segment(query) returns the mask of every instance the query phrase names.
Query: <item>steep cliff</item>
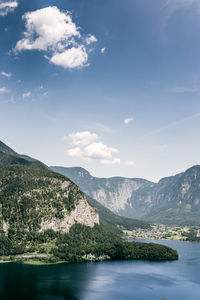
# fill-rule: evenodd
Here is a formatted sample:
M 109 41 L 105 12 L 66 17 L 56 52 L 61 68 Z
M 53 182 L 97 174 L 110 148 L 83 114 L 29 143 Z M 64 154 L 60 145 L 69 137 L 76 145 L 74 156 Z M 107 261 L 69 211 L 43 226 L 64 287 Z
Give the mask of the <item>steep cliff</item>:
M 0 141 L 0 222 L 1 230 L 8 232 L 10 228 L 20 231 L 36 231 L 41 232 L 50 229 L 58 231 L 67 232 L 73 224 L 78 223 L 92 227 L 96 224 L 99 224 L 99 216 L 95 209 L 89 205 L 83 192 L 71 181 L 65 177 L 50 170 L 45 165 L 38 161 L 27 156 L 19 154 Z
M 52 169 L 68 177 L 81 187 L 84 192 L 95 199 L 115 213 L 131 218 L 142 219 L 146 221 L 161 223 L 172 224 L 200 225 L 200 166 L 197 165 L 177 175 L 161 179 L 158 183 L 153 183 L 143 179 L 133 178 L 128 179 L 119 177 L 107 178 L 99 178 L 93 177 L 85 170 L 81 168 L 68 168 L 52 167 Z
M 110 178 L 99 178 L 91 176 L 89 172 L 82 168 L 77 167 L 73 168 L 55 167 L 51 167 L 51 169 L 69 178 L 74 182 L 88 195 L 93 198 L 112 211 L 119 214 L 126 209 L 127 204 L 132 195 L 132 193 L 137 191 L 143 188 L 149 188 L 155 184 L 144 179 L 116 177 Z
M 10 165 L 0 169 L 0 212 L 1 228 L 2 230 L 12 228 L 22 231 L 38 231 L 40 232 L 49 229 L 65 232 L 68 232 L 71 226 L 77 222 L 92 227 L 96 224 L 99 224 L 99 218 L 97 212 L 88 203 L 84 195 L 77 186 L 65 177 L 48 170 L 46 167 L 42 166 L 39 167 L 15 165 Z

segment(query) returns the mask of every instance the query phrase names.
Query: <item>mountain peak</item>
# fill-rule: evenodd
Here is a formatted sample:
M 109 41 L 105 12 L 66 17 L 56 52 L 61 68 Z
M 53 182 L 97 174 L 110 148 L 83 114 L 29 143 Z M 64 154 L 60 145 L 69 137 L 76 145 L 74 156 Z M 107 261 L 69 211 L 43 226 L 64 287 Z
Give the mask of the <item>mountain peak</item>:
M 192 172 L 198 170 L 200 171 L 200 165 L 195 165 L 191 167 L 186 170 L 186 172 Z
M 4 143 L 1 141 L 0 142 L 0 151 L 6 154 L 11 155 L 17 155 L 17 153 Z
M 56 172 L 60 173 L 69 178 L 73 181 L 75 182 L 77 178 L 80 180 L 83 178 L 84 179 L 91 179 L 92 177 L 90 173 L 85 169 L 81 167 L 67 167 L 69 168 L 53 166 L 51 167 L 50 168 Z

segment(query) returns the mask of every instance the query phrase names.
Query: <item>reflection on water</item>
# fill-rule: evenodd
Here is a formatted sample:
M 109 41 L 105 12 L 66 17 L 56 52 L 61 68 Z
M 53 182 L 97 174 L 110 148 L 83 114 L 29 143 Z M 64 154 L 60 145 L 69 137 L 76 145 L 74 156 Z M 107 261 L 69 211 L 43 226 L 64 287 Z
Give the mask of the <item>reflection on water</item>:
M 162 241 L 162 243 L 171 246 L 179 251 L 181 256 L 179 261 L 167 262 L 123 261 L 75 264 L 66 264 L 43 266 L 35 266 L 25 265 L 18 263 L 0 264 L 0 300 L 73 300 L 77 299 L 84 300 L 108 300 L 112 299 L 151 300 L 160 300 L 163 296 L 167 300 L 186 300 L 191 299 L 196 300 L 200 300 L 200 244 L 172 241 Z
M 0 264 L 0 299 L 13 300 L 30 300 L 37 299 L 46 300 L 77 299 L 81 299 L 82 295 L 82 292 L 90 279 L 90 274 L 93 270 L 91 264 L 66 264 L 43 266 L 36 266 L 26 265 L 19 263 Z

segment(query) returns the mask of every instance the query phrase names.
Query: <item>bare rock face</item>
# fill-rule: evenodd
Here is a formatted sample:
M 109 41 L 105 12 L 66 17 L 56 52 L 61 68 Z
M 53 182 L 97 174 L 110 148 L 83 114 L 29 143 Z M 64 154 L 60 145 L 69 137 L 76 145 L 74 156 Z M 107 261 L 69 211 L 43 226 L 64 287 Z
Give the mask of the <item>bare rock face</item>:
M 83 199 L 79 200 L 79 201 L 74 210 L 72 210 L 70 214 L 65 210 L 63 213 L 64 213 L 64 217 L 65 218 L 61 219 L 54 218 L 48 221 L 43 221 L 41 224 L 41 228 L 38 232 L 42 232 L 46 230 L 51 229 L 55 231 L 63 232 L 64 233 L 68 233 L 72 225 L 74 225 L 76 222 L 90 227 L 94 227 L 95 224 L 99 224 L 99 216 L 95 209 L 91 207 L 88 203 L 84 197 Z
M 190 225 L 200 225 L 200 166 L 198 165 L 190 168 L 184 172 L 170 177 L 163 178 L 157 183 L 150 182 L 144 179 L 115 177 L 109 178 L 98 178 L 94 177 L 88 172 L 81 168 L 70 168 L 52 167 L 53 170 L 68 177 L 74 182 L 88 195 L 98 201 L 113 212 L 126 217 L 141 219 L 152 222 L 171 224 Z
M 120 178 L 119 180 L 115 180 L 114 184 L 109 178 L 104 186 L 99 185 L 99 186 L 96 190 L 92 191 L 88 191 L 86 190 L 85 192 L 98 201 L 112 211 L 116 213 L 120 213 L 121 211 L 125 210 L 127 202 L 131 198 L 133 191 L 136 191 L 145 183 L 141 182 L 137 182 L 137 180 L 128 179 L 124 178 Z
M 74 167 L 76 168 L 51 167 L 51 169 L 71 179 L 75 183 L 88 195 L 92 198 L 96 200 L 109 209 L 113 212 L 117 214 L 126 216 L 126 211 L 128 214 L 130 210 L 133 211 L 132 206 L 135 204 L 130 201 L 132 199 L 132 195 L 136 193 L 143 188 L 146 189 L 150 188 L 155 184 L 144 179 L 132 178 L 115 177 L 109 178 L 100 178 L 94 177 L 86 170 L 82 168 Z M 138 211 L 136 208 L 136 215 L 136 219 L 138 216 Z M 152 202 L 148 197 L 145 201 Z M 131 213 L 129 216 L 132 217 Z
M 61 175 L 51 171 L 45 166 L 39 164 L 33 167 L 21 165 L 10 165 L 0 168 L 0 230 L 7 233 L 10 228 L 17 231 L 34 232 L 43 232 L 48 229 L 67 233 L 72 225 L 79 223 L 91 227 L 99 223 L 99 216 L 95 209 L 89 205 L 83 192 L 71 181 Z

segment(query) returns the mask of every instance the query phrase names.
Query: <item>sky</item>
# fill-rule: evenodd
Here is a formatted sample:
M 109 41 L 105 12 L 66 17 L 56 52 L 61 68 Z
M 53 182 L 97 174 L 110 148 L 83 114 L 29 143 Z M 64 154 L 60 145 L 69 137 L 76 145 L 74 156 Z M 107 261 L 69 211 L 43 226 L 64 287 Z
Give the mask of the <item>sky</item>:
M 93 176 L 102 177 L 120 176 L 129 177 L 140 177 L 157 182 L 162 177 L 174 175 L 200 162 L 200 4 L 200 0 L 123 0 L 22 0 L 8 1 L 0 0 L 0 139 L 19 153 L 28 155 L 38 159 L 49 165 L 70 167 L 79 166 L 86 168 Z

